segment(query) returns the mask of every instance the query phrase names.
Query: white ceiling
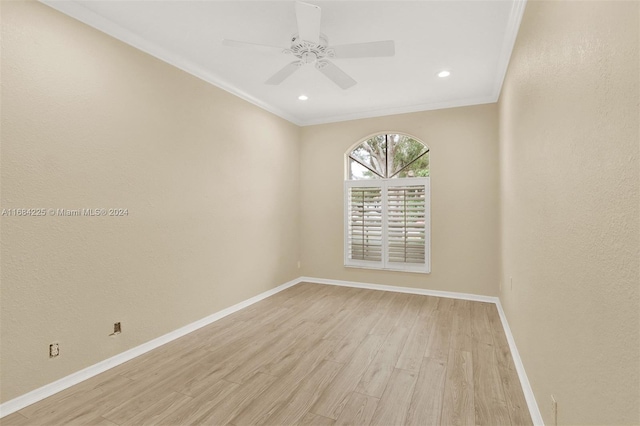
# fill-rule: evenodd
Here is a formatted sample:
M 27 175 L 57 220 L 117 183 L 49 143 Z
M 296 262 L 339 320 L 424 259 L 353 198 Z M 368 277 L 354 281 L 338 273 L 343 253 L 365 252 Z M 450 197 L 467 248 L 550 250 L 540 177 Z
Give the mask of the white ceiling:
M 307 64 L 278 86 L 265 85 L 264 81 L 292 60 L 291 55 L 222 46 L 223 38 L 287 47 L 297 27 L 293 1 L 206 1 L 40 0 L 52 7 L 299 125 L 305 125 L 407 112 L 486 103 L 497 101 L 524 8 L 525 0 L 462 1 L 458 0 L 432 1 L 307 1 L 322 7 L 321 29 L 332 45 L 394 39 L 396 52 L 395 57 L 348 59 L 333 59 L 335 63 L 359 83 L 348 90 L 342 90 L 314 68 L 312 64 Z M 442 69 L 451 70 L 451 76 L 442 80 L 435 75 Z M 300 93 L 309 96 L 307 101 L 297 100 Z

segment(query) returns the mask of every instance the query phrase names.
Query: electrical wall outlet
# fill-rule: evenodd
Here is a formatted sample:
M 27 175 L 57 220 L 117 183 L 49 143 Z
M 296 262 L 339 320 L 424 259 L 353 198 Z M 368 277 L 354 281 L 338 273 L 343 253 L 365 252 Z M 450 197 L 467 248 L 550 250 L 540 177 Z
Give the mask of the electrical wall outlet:
M 558 422 L 558 404 L 553 395 L 551 395 L 551 406 L 552 410 L 553 426 L 557 426 Z
M 56 342 L 49 345 L 49 357 L 52 358 L 59 356 L 60 353 L 59 348 L 59 343 Z

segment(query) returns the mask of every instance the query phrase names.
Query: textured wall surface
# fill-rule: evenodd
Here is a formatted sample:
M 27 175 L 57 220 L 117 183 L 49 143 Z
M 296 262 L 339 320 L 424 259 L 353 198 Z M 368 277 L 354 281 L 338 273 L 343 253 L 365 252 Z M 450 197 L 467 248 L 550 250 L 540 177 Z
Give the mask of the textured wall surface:
M 267 290 L 298 276 L 298 127 L 38 3 L 2 1 L 2 73 L 1 208 L 129 208 L 127 217 L 1 217 L 1 401 L 10 399 Z M 48 344 L 59 341 L 61 357 L 48 359 Z M 117 337 L 108 337 L 115 321 L 122 321 L 123 333 Z
M 0 217 L 0 398 L 3 402 L 201 318 L 300 275 L 490 295 L 499 293 L 546 423 L 553 424 L 549 394 L 559 401 L 559 424 L 640 424 L 640 285 L 639 106 L 638 2 L 541 2 L 529 1 L 499 105 L 466 107 L 299 128 L 36 2 L 2 2 L 0 208 L 128 208 L 128 217 Z M 432 274 L 419 274 L 347 268 L 343 267 L 343 154 L 359 139 L 378 131 L 398 131 L 416 135 L 432 148 Z M 48 359 L 48 343 L 60 341 L 62 356 Z M 107 337 L 115 321 L 122 321 L 124 333 L 115 338 Z M 300 255 L 303 270 L 295 268 Z
M 498 196 L 499 186 L 497 105 L 486 105 L 407 114 L 306 127 L 302 128 L 301 163 L 301 196 L 302 272 L 306 276 L 488 295 L 496 295 L 499 270 L 499 209 Z M 343 190 L 344 176 L 344 156 L 353 144 L 373 133 L 385 131 L 404 132 L 415 136 L 430 146 L 431 177 L 432 273 L 426 274 L 370 270 L 344 267 L 343 253 L 344 223 Z
M 640 424 L 639 233 L 639 2 L 539 2 L 528 3 L 500 101 L 502 233 L 502 290 L 500 296 L 546 425 L 553 425 L 550 394 L 558 400 L 558 424 Z

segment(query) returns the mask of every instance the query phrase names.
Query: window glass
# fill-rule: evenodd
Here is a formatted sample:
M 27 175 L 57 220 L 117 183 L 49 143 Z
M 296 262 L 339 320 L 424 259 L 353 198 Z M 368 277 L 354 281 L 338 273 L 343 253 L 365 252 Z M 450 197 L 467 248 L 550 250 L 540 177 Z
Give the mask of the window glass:
M 355 180 L 385 178 L 429 177 L 429 150 L 427 146 L 411 137 L 399 134 L 381 134 L 373 137 L 361 143 L 349 153 L 349 168 L 348 179 Z
M 349 157 L 349 179 L 353 180 L 374 179 L 382 177 L 379 174 L 375 173 L 357 161 Z
M 388 157 L 391 165 L 390 170 L 389 177 L 425 177 L 429 176 L 429 163 L 428 148 L 423 144 L 410 137 L 402 135 L 388 135 L 392 143 L 388 143 Z

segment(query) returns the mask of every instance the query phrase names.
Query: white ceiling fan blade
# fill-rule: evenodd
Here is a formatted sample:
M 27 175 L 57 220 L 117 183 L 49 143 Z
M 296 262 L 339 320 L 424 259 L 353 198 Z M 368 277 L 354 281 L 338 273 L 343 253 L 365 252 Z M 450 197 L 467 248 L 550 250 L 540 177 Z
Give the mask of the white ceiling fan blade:
M 334 53 L 334 57 L 339 58 L 352 58 L 375 57 L 387 57 L 395 55 L 395 43 L 391 40 L 387 40 L 385 41 L 380 41 L 363 43 L 343 44 L 345 45 L 332 46 Z
M 319 6 L 297 1 L 295 6 L 298 28 L 298 34 L 300 39 L 311 42 L 315 44 L 319 44 L 321 14 L 321 10 Z
M 320 61 L 316 62 L 316 68 L 336 84 L 343 89 L 347 89 L 358 83 L 347 74 L 330 61 L 324 60 Z
M 265 84 L 273 85 L 277 85 L 281 83 L 292 74 L 300 68 L 304 64 L 300 61 L 295 61 L 290 63 L 284 67 L 266 81 Z
M 223 39 L 222 42 L 223 45 L 229 47 L 250 48 L 254 48 L 258 49 L 283 53 L 289 49 L 280 47 L 260 44 L 227 39 Z

